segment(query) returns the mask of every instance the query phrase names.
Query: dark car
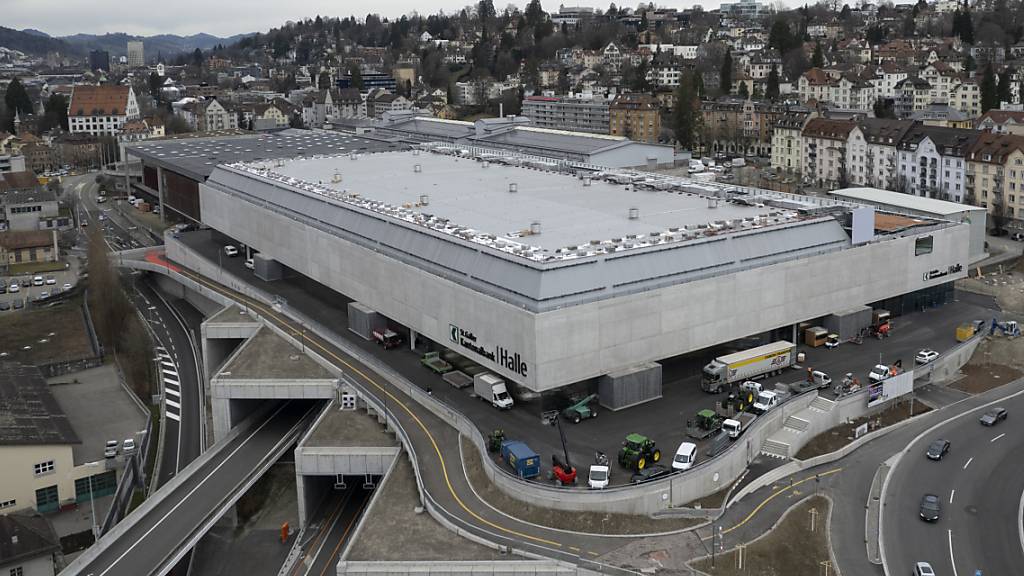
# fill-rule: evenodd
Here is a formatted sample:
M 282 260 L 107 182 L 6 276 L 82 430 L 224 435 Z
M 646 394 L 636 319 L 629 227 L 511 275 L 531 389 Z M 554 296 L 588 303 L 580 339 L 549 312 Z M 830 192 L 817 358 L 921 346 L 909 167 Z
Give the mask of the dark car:
M 671 473 L 671 470 L 665 466 L 660 464 L 654 464 L 643 469 L 633 474 L 631 478 L 632 483 L 636 484 L 659 478 Z
M 13 307 L 15 310 L 22 309 L 24 306 L 24 301 L 21 299 L 15 299 L 13 302 Z
M 929 459 L 936 460 L 941 460 L 943 456 L 949 452 L 950 448 L 950 442 L 943 439 L 937 439 L 930 444 L 926 453 L 926 455 Z
M 941 508 L 939 497 L 933 494 L 926 494 L 921 498 L 920 509 L 920 518 L 928 522 L 933 522 L 938 520 L 940 516 Z
M 998 422 L 1007 418 L 1007 412 L 1004 408 L 996 407 L 988 411 L 980 417 L 980 423 L 985 426 L 995 426 Z
M 7 311 L 11 309 L 11 304 L 8 302 L 0 302 L 0 311 Z

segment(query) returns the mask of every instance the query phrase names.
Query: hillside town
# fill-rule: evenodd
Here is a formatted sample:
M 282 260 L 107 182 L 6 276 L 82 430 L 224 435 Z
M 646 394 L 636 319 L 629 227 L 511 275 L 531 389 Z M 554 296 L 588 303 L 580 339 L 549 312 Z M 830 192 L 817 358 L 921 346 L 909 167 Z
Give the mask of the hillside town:
M 971 6 L 953 1 L 843 5 L 823 2 L 787 12 L 752 0 L 682 10 L 641 4 L 634 8 L 563 7 L 549 15 L 538 2 L 497 12 L 491 0 L 484 0 L 457 13 L 422 16 L 307 19 L 206 51 L 170 56 L 146 53 L 142 42 L 129 41 L 122 56 L 96 50 L 80 61 L 62 54 L 33 55 L 0 47 L 0 81 L 5 93 L 0 140 L 0 167 L 44 174 L 63 166 L 92 166 L 121 157 L 118 144 L 185 133 L 275 130 L 285 128 L 364 130 L 405 114 L 473 121 L 484 117 L 522 115 L 534 127 L 618 136 L 641 142 L 670 144 L 712 161 L 693 166 L 698 171 L 721 159 L 737 157 L 762 168 L 756 184 L 792 191 L 865 185 L 987 207 L 995 229 L 1018 227 L 1024 206 L 1017 188 L 1024 176 L 1024 108 L 1020 105 L 1024 51 L 1019 13 L 996 1 Z

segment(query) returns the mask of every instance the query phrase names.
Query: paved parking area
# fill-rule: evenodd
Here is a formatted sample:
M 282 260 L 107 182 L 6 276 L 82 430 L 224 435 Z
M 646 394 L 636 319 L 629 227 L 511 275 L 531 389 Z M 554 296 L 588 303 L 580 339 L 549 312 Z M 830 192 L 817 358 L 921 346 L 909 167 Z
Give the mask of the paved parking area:
M 11 306 L 11 310 L 0 310 L 0 319 L 3 315 L 19 311 L 13 307 L 16 300 L 24 304 L 34 301 L 41 297 L 44 292 L 50 295 L 61 292 L 66 284 L 75 285 L 78 280 L 78 257 L 69 257 L 67 260 L 68 268 L 62 271 L 13 275 L 0 273 L 0 281 L 5 287 L 5 293 L 0 294 L 0 303 L 6 302 Z M 32 281 L 35 276 L 42 276 L 45 284 L 41 286 L 32 286 Z M 10 287 L 15 280 L 19 286 L 18 292 L 11 292 Z M 46 279 L 53 279 L 53 284 L 46 284 Z
M 387 351 L 352 334 L 347 328 L 347 299 L 311 280 L 300 277 L 270 283 L 261 281 L 245 268 L 242 258 L 219 258 L 218 254 L 226 239 L 214 238 L 209 231 L 183 233 L 182 241 L 239 278 L 266 291 L 284 296 L 288 306 L 318 320 L 365 352 L 377 356 L 406 378 L 472 419 L 485 437 L 495 428 L 503 429 L 507 437 L 525 441 L 541 458 L 546 470 L 552 454 L 562 454 L 558 430 L 542 424 L 540 415 L 544 410 L 564 407 L 551 395 L 518 404 L 511 411 L 499 411 L 471 395 L 471 388 L 456 390 L 420 365 L 418 353 L 409 350 L 407 346 Z M 656 441 L 667 463 L 685 437 L 686 422 L 702 409 L 711 407 L 725 396 L 708 394 L 699 389 L 700 369 L 718 352 L 702 351 L 663 361 L 663 398 L 614 413 L 598 406 L 599 417 L 574 425 L 563 420 L 571 462 L 583 471 L 592 462 L 596 451 L 603 451 L 613 459 L 625 436 L 633 432 L 645 434 Z M 913 367 L 913 356 L 924 347 L 943 352 L 956 344 L 955 329 L 958 324 L 975 319 L 991 318 L 997 309 L 993 298 L 959 291 L 956 301 L 939 308 L 908 314 L 895 318 L 892 336 L 884 340 L 867 339 L 862 345 L 844 344 L 836 349 L 798 347 L 808 355 L 805 365 L 825 371 L 838 381 L 845 372 L 852 372 L 865 382 L 869 370 L 880 361 L 890 364 L 902 358 L 904 367 Z M 797 382 L 805 377 L 804 369 L 796 369 L 768 382 Z M 631 474 L 614 463 L 612 476 L 615 484 L 627 481 Z M 702 445 L 699 450 L 698 465 L 705 457 Z

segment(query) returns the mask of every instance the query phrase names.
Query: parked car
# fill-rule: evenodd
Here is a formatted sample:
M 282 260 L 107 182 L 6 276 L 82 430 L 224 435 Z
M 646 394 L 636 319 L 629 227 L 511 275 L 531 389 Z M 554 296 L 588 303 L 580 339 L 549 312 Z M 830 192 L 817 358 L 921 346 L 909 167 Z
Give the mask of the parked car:
M 231 257 L 236 257 L 239 253 L 238 249 L 232 245 L 227 245 L 223 248 L 225 256 Z
M 1007 412 L 1004 408 L 996 407 L 989 410 L 979 418 L 980 423 L 985 426 L 995 426 L 998 422 L 1007 418 Z
M 32 285 L 35 286 L 43 286 L 44 284 L 44 278 L 41 276 L 36 276 L 32 278 Z
M 913 576 L 935 576 L 935 573 L 930 564 L 926 562 L 918 562 L 915 566 Z
M 673 469 L 680 470 L 686 470 L 692 467 L 696 460 L 697 452 L 697 448 L 696 444 L 689 442 L 682 442 L 679 446 L 675 454 L 671 465 Z
M 5 301 L 6 302 L 0 302 L 0 311 L 7 311 L 11 309 L 11 305 L 10 303 Z
M 245 266 L 247 269 L 254 270 L 254 259 L 252 258 L 247 258 L 245 261 Z
M 72 285 L 69 283 L 64 283 L 62 287 L 62 291 L 68 291 L 72 289 Z
M 929 459 L 936 460 L 941 460 L 943 456 L 949 452 L 950 448 L 950 441 L 943 439 L 937 439 L 932 442 L 927 450 L 926 455 Z
M 123 441 L 122 447 L 122 451 L 125 456 L 130 455 L 135 452 L 136 446 L 134 439 L 128 438 Z
M 20 287 L 18 283 L 16 281 L 12 281 L 10 285 L 9 290 L 11 293 L 17 293 L 20 291 Z
M 20 299 L 15 299 L 12 304 L 13 308 L 13 309 L 18 310 L 23 308 L 24 306 L 24 302 L 23 300 L 19 298 Z
M 925 494 L 921 499 L 919 515 L 924 520 L 928 522 L 933 522 L 939 520 L 941 512 L 941 505 L 938 496 L 933 494 Z
M 7 291 L 7 286 L 6 282 L 0 281 L 0 294 L 5 294 Z
M 117 456 L 119 444 L 118 440 L 108 440 L 105 445 L 104 454 L 105 458 L 113 458 Z
M 49 297 L 49 292 L 47 291 L 41 291 L 38 297 L 39 300 L 45 299 Z
M 935 360 L 939 356 L 939 352 L 929 349 L 924 349 L 919 351 L 915 357 L 915 363 L 920 365 L 927 364 Z
M 51 275 L 46 277 L 45 282 L 46 285 L 55 285 L 56 283 L 56 279 Z
M 1018 232 L 1013 234 L 1012 234 L 1011 238 L 1016 241 L 1024 241 L 1024 233 Z

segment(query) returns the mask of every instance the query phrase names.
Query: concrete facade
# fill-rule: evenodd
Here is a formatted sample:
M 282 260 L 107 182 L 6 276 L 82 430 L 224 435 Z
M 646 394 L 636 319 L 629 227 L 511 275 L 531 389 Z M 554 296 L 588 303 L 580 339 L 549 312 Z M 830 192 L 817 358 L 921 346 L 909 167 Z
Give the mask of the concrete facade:
M 915 256 L 915 236 L 887 237 L 858 247 L 834 251 L 598 301 L 535 313 L 327 232 L 310 222 L 299 222 L 281 212 L 262 207 L 205 184 L 200 193 L 204 223 L 441 344 L 449 346 L 491 370 L 536 391 L 549 390 L 647 362 L 655 361 L 947 282 L 965 276 L 968 263 L 968 226 L 940 225 L 929 231 L 934 240 L 932 253 Z M 497 346 L 520 359 L 521 363 L 498 363 L 453 342 L 452 328 L 473 333 L 477 346 L 494 350 Z M 928 281 L 923 276 L 933 270 L 958 270 Z

